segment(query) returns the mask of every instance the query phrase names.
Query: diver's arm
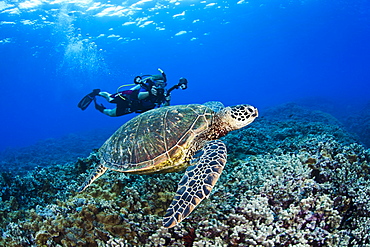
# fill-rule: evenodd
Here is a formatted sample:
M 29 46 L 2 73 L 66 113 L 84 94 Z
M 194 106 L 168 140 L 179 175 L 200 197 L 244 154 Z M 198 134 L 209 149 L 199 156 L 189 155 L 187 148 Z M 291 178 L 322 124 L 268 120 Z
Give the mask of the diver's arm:
M 170 105 L 170 101 L 166 101 L 161 105 L 164 106 L 169 106 Z
M 146 98 L 150 95 L 149 92 L 140 92 L 138 95 L 138 99 L 141 100 L 145 99 Z
M 149 91 L 150 85 L 146 84 L 142 83 L 144 84 L 139 84 L 131 88 L 131 90 L 135 91 L 136 90 L 140 92 L 137 95 L 138 100 L 142 100 L 146 98 L 150 95 Z M 146 91 L 141 91 L 140 89 L 144 89 Z
M 129 89 L 133 91 L 135 90 L 139 90 L 141 86 L 142 85 L 138 84 L 133 87 Z
M 162 74 L 164 82 L 167 82 L 167 78 L 166 75 L 162 69 L 158 68 L 158 71 Z

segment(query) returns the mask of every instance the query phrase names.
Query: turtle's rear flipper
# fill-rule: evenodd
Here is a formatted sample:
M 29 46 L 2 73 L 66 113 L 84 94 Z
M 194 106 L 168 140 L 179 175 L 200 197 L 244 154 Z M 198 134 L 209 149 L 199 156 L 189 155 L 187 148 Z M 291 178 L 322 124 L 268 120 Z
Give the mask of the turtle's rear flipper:
M 82 192 L 83 191 L 92 183 L 99 177 L 106 172 L 108 168 L 100 164 L 99 166 L 95 168 L 95 169 L 89 176 L 78 190 L 78 192 Z
M 201 156 L 193 161 L 194 165 L 188 167 L 178 186 L 177 192 L 164 217 L 163 224 L 167 229 L 175 226 L 188 216 L 203 199 L 208 197 L 219 177 L 225 165 L 227 156 L 227 152 L 225 144 L 219 140 L 214 140 L 207 143 L 202 150 L 194 156 Z

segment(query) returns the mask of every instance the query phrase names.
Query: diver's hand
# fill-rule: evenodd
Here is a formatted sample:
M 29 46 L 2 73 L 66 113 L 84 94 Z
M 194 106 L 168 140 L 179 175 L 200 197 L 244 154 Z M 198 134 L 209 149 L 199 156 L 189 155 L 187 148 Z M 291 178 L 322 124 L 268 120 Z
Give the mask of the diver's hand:
M 134 83 L 137 84 L 143 84 L 143 81 L 141 76 L 136 76 L 134 79 Z
M 151 90 L 151 94 L 155 96 L 157 96 L 158 92 L 156 88 L 154 87 L 152 87 Z
M 165 100 L 166 102 L 170 102 L 171 98 L 171 95 L 169 94 L 165 96 Z

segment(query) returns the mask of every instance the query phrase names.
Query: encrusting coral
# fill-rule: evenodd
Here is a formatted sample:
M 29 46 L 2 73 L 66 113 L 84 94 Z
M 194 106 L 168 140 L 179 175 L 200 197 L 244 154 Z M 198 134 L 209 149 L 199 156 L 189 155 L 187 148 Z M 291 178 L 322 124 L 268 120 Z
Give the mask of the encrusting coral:
M 75 162 L 35 170 L 25 177 L 13 177 L 8 173 L 0 175 L 1 195 L 0 207 L 2 234 L 0 246 L 280 246 L 365 246 L 370 244 L 370 151 L 360 144 L 344 130 L 337 120 L 325 113 L 306 110 L 298 106 L 289 104 L 266 112 L 254 125 L 231 134 L 224 139 L 229 151 L 229 160 L 221 177 L 210 197 L 206 200 L 180 225 L 170 229 L 162 228 L 162 217 L 171 201 L 182 173 L 141 176 L 110 172 L 100 178 L 85 192 L 76 194 L 75 190 L 98 161 L 96 153 Z

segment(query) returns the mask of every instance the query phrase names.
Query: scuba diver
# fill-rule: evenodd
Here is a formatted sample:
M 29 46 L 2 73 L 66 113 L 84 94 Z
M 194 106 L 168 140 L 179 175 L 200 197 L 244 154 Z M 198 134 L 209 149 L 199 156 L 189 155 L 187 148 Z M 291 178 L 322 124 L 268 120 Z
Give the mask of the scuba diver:
M 174 89 L 187 89 L 187 79 L 183 78 L 180 78 L 179 83 L 167 90 L 165 87 L 167 86 L 167 80 L 166 75 L 163 70 L 159 69 L 160 75 L 151 75 L 137 76 L 133 79 L 135 84 L 123 85 L 118 88 L 116 94 L 111 94 L 107 92 L 103 92 L 99 89 L 95 89 L 81 100 L 78 105 L 81 110 L 85 110 L 93 100 L 96 109 L 105 114 L 112 117 L 120 116 L 132 113 L 141 113 L 157 107 L 166 106 L 170 105 L 171 93 Z M 109 103 L 113 103 L 117 105 L 115 109 L 109 109 L 96 102 L 96 96 L 100 96 L 106 99 Z M 136 85 L 129 90 L 119 91 L 120 88 L 127 86 L 132 86 Z

